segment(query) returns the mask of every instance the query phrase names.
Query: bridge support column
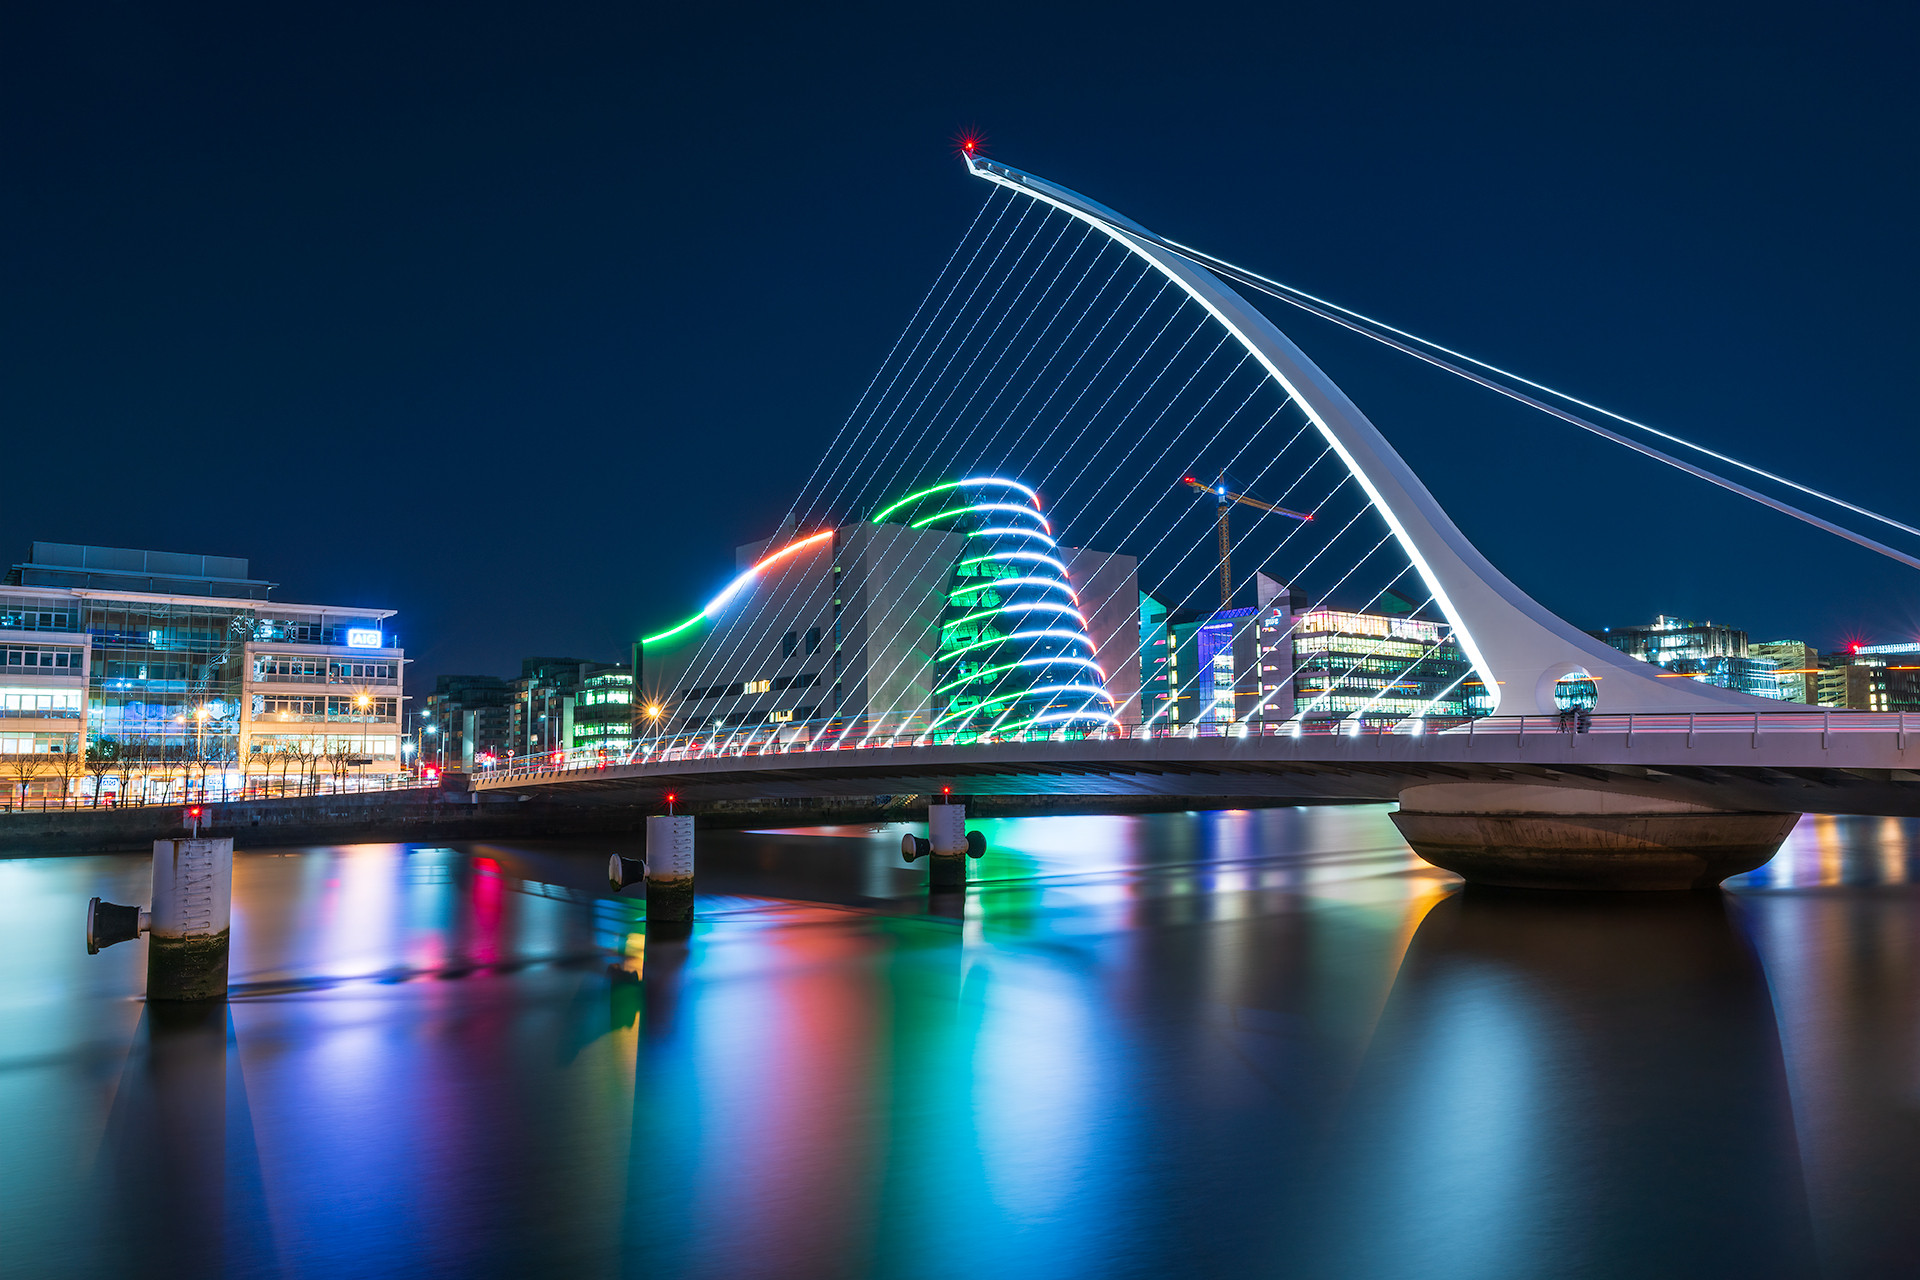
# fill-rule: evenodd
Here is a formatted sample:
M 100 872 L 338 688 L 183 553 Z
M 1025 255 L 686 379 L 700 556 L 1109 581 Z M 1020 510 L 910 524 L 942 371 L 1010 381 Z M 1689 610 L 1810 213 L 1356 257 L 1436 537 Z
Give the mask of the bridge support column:
M 1753 870 L 1771 859 L 1800 814 L 1726 811 L 1689 803 L 1553 785 L 1486 783 L 1451 783 L 1416 786 L 1403 791 L 1393 821 L 1416 853 L 1426 861 L 1481 885 L 1552 890 L 1658 890 L 1711 889 L 1729 876 Z
M 645 865 L 646 891 L 646 917 L 648 922 L 679 923 L 692 921 L 694 906 L 695 861 L 694 819 L 690 816 L 652 815 L 647 818 L 647 843 Z
M 908 834 L 902 839 L 902 855 L 909 863 L 924 855 L 930 857 L 929 890 L 936 892 L 964 889 L 967 877 L 966 864 L 969 857 L 982 857 L 985 850 L 984 838 L 977 832 L 969 832 L 965 826 L 966 811 L 964 803 L 929 803 L 928 810 L 928 837 L 924 839 Z

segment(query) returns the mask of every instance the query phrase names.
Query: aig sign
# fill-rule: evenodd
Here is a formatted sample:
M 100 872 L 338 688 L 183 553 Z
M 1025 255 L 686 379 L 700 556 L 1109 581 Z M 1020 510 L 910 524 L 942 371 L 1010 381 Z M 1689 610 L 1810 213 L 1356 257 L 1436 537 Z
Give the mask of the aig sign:
M 377 649 L 382 647 L 382 632 L 376 629 L 349 629 L 346 633 L 346 643 L 347 647 Z

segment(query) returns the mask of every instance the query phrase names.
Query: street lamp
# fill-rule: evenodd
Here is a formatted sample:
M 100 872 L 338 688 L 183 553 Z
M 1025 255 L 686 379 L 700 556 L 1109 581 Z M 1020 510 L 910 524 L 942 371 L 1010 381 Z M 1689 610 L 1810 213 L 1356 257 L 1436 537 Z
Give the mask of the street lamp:
M 369 711 L 373 701 L 368 692 L 362 691 L 356 695 L 354 700 L 356 708 L 360 711 L 363 725 L 361 758 L 364 762 L 367 757 L 370 716 Z M 365 765 L 361 764 L 361 777 L 364 785 Z
M 208 705 L 204 702 L 195 708 L 196 730 L 196 755 L 199 760 L 202 773 L 200 789 L 200 798 L 203 803 L 205 799 L 207 762 L 205 752 L 205 729 L 210 710 Z

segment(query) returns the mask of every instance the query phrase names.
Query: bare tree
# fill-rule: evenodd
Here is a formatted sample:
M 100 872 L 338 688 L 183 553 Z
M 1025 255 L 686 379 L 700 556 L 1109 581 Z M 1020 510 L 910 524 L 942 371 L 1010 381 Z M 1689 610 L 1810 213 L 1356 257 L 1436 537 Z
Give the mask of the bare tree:
M 144 739 L 134 738 L 122 741 L 119 745 L 116 774 L 118 781 L 118 803 L 127 803 L 130 792 L 130 786 L 134 773 L 140 770 L 147 754 L 147 745 Z
M 177 768 L 181 777 L 183 794 L 190 784 L 188 749 L 184 744 L 165 744 L 160 749 L 160 762 L 162 766 L 163 781 L 168 780 Z
M 336 792 L 344 789 L 344 782 L 350 771 L 351 766 L 350 762 L 354 757 L 352 741 L 344 738 L 330 739 L 324 751 L 324 755 L 333 776 Z
M 120 744 L 113 738 L 103 737 L 88 747 L 85 754 L 85 768 L 93 780 L 92 806 L 99 807 L 106 777 L 121 766 Z
M 62 802 L 63 806 L 71 803 L 77 788 L 77 781 L 85 771 L 86 763 L 84 755 L 77 749 L 64 749 L 58 752 L 57 767 L 63 781 Z
M 31 782 L 40 770 L 39 760 L 33 754 L 24 753 L 10 756 L 7 761 L 7 772 L 19 785 L 20 808 L 25 808 Z

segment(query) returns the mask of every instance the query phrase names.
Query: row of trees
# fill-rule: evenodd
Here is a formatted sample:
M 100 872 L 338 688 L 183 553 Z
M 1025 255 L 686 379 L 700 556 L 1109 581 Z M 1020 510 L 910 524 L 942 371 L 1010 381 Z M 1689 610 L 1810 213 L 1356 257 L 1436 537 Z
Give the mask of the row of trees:
M 102 738 L 87 747 L 84 753 L 63 751 L 9 756 L 5 768 L 24 801 L 35 778 L 62 777 L 63 802 L 72 799 L 83 774 L 93 778 L 91 802 L 97 808 L 107 791 L 107 780 L 113 779 L 120 803 L 144 803 L 157 787 L 164 792 L 178 782 L 185 791 L 208 800 L 209 777 L 217 776 L 223 799 L 231 759 L 224 752 L 200 752 L 195 745 L 139 739 Z M 256 774 L 271 789 L 277 772 L 280 793 L 306 794 L 319 790 L 325 777 L 342 785 L 360 756 L 357 739 L 341 737 L 298 741 L 250 753 L 241 769 L 250 786 Z

